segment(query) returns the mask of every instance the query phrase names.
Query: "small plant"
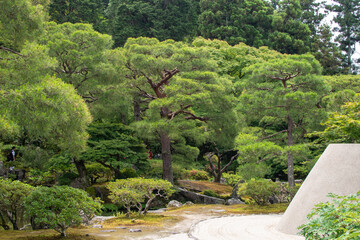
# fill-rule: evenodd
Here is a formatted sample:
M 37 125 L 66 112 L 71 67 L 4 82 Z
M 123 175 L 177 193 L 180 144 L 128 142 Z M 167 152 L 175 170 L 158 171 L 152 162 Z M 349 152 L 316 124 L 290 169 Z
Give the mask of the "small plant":
M 225 180 L 227 184 L 234 187 L 237 183 L 243 179 L 242 176 L 241 176 L 237 174 L 223 173 L 222 176 Z
M 217 193 L 212 190 L 206 190 L 202 192 L 204 193 L 203 194 L 207 196 L 213 197 L 220 198 L 220 197 Z
M 70 185 L 75 179 L 79 177 L 79 175 L 75 173 L 71 172 L 67 172 L 65 173 L 59 177 L 58 181 L 59 183 L 59 185 Z
M 151 167 L 145 174 L 146 177 L 149 178 L 153 178 L 162 179 L 163 175 L 163 170 L 162 161 L 160 160 L 151 160 L 150 163 Z M 184 167 L 176 163 L 174 163 L 173 166 L 173 170 L 174 180 L 184 179 L 186 175 L 186 170 L 184 170 Z
M 256 179 L 251 179 L 251 180 L 242 186 L 239 190 L 239 195 L 242 197 L 250 197 L 254 200 L 256 204 L 261 205 L 267 205 L 269 202 L 269 197 L 275 195 L 278 189 L 278 185 L 270 180 L 262 179 L 254 180 Z
M 207 172 L 202 170 L 198 170 L 192 169 L 194 170 L 186 170 L 184 174 L 184 178 L 191 180 L 200 180 L 198 181 L 205 180 L 205 181 L 209 180 L 209 176 Z
M 107 204 L 103 204 L 103 214 L 105 213 L 116 214 L 118 212 L 119 208 L 119 207 L 115 205 L 110 203 L 105 203 Z
M 340 196 L 333 194 L 329 194 L 333 201 L 318 204 L 307 217 L 309 222 L 299 227 L 301 231 L 300 233 L 309 240 L 326 240 L 335 239 L 339 240 L 360 239 L 360 191 L 359 193 L 346 196 Z
M 138 176 L 139 175 L 135 172 L 137 171 L 131 168 L 125 168 L 121 170 L 120 171 L 120 179 L 134 178 Z
M 128 179 L 117 180 L 114 182 L 108 183 L 107 187 L 110 191 L 109 197 L 112 201 L 114 203 L 123 205 L 127 210 L 127 215 L 129 215 L 132 207 L 137 207 L 139 214 L 146 214 L 149 208 L 152 201 L 157 197 L 162 197 L 166 198 L 170 196 L 174 193 L 171 183 L 165 180 L 150 179 L 138 178 L 130 178 Z M 146 203 L 144 208 L 142 207 L 142 203 L 146 199 Z

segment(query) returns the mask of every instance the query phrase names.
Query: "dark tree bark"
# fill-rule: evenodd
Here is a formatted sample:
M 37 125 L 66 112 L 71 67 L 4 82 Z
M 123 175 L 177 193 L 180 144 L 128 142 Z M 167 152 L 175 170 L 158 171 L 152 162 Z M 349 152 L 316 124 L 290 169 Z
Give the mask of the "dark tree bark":
M 19 230 L 18 226 L 17 225 L 17 217 L 16 213 L 17 214 L 16 212 L 12 213 L 8 211 L 6 211 L 6 213 L 8 217 L 8 218 L 13 226 L 13 230 Z
M 295 186 L 294 171 L 294 162 L 293 155 L 292 153 L 288 153 L 288 157 L 287 161 L 288 167 L 288 178 L 289 188 L 293 187 Z M 294 122 L 292 118 L 288 114 L 288 129 L 287 134 L 288 142 L 288 146 L 294 146 L 293 133 Z
M 0 213 L 1 227 L 5 228 L 3 229 L 5 230 L 9 230 L 10 228 L 7 224 L 2 213 Z
M 211 170 L 211 172 L 214 177 L 214 182 L 220 183 L 222 175 L 233 162 L 238 158 L 239 154 L 239 153 L 236 154 L 232 156 L 230 160 L 225 166 L 221 168 L 222 163 L 224 155 L 227 153 L 234 151 L 234 149 L 233 149 L 222 151 L 221 154 L 219 150 L 216 146 L 215 148 L 217 152 L 217 154 L 216 152 L 218 159 L 217 167 L 216 169 L 211 159 L 215 154 L 216 153 L 212 153 L 208 155 L 208 159 Z
M 81 187 L 84 189 L 89 186 L 88 176 L 86 167 L 85 166 L 84 160 L 73 159 L 79 175 L 80 182 L 81 182 L 83 186 Z
M 287 115 L 288 128 L 287 129 L 287 145 L 289 146 L 294 146 L 293 131 L 296 126 L 293 119 L 292 119 L 290 115 L 290 111 L 289 107 L 286 107 Z M 293 187 L 295 186 L 294 171 L 294 160 L 293 155 L 292 153 L 288 153 L 287 159 L 288 171 L 288 180 L 289 188 Z M 298 70 L 297 72 L 291 73 L 282 73 L 282 77 L 278 77 L 270 76 L 270 78 L 276 80 L 280 80 L 286 90 L 288 88 L 287 81 L 292 79 L 300 75 L 301 74 Z
M 171 151 L 171 141 L 169 135 L 165 132 L 160 132 L 161 144 L 162 148 L 162 152 L 163 170 L 163 179 L 167 180 L 172 183 L 174 183 L 173 174 L 172 164 Z
M 140 121 L 142 120 L 141 115 L 140 97 L 141 96 L 136 96 L 135 98 L 134 96 L 133 103 L 134 119 L 136 121 Z
M 115 179 L 121 179 L 122 175 L 121 177 L 121 173 L 119 169 L 113 168 L 114 173 L 115 175 Z

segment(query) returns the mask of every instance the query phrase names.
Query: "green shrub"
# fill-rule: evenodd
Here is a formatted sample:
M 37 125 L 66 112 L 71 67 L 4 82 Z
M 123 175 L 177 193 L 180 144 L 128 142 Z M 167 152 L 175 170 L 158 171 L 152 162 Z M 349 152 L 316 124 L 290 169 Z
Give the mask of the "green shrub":
M 192 169 L 194 170 L 185 170 L 182 178 L 192 180 L 203 180 L 207 181 L 210 178 L 207 172 L 202 170 L 198 170 Z
M 138 177 L 137 173 L 135 172 L 137 171 L 131 168 L 125 168 L 121 170 L 120 171 L 120 176 L 122 176 L 118 179 L 122 179 L 133 178 Z
M 239 188 L 239 196 L 243 197 L 248 196 L 246 197 L 251 197 L 255 202 L 256 204 L 261 205 L 265 205 L 269 203 L 269 197 L 270 197 L 276 194 L 278 190 L 278 185 L 270 180 L 262 179 L 254 180 L 256 179 L 251 179 L 251 180 L 244 184 Z
M 118 212 L 119 208 L 119 207 L 114 204 L 109 203 L 105 203 L 104 205 L 103 203 L 103 213 L 109 213 L 114 214 Z
M 97 183 L 98 182 L 107 182 L 111 179 L 113 179 L 113 173 L 110 168 L 105 167 L 99 163 L 95 162 L 90 163 L 86 164 L 87 173 L 90 181 L 90 184 L 93 185 Z
M 202 192 L 204 193 L 203 194 L 207 196 L 213 197 L 220 198 L 220 197 L 217 193 L 212 190 L 206 190 Z
M 238 167 L 238 173 L 242 176 L 244 180 L 249 180 L 253 178 L 263 178 L 267 175 L 271 173 L 271 169 L 266 163 L 262 162 L 258 163 L 246 163 Z
M 172 195 L 175 192 L 172 188 L 172 184 L 166 180 L 156 179 L 132 178 L 127 179 L 117 180 L 113 182 L 108 183 L 107 187 L 110 191 L 109 197 L 113 203 L 123 205 L 127 210 L 127 215 L 129 215 L 132 207 L 136 207 L 139 213 L 146 214 L 149 208 L 152 201 L 157 197 L 162 197 L 166 198 Z M 146 199 L 146 204 L 143 210 L 142 202 Z
M 7 179 L 0 179 L 0 214 L 3 215 L 2 217 L 6 216 L 12 225 L 14 230 L 19 230 L 18 223 L 23 217 L 25 201 L 26 197 L 35 189 L 30 185 L 26 184 L 19 181 L 14 181 Z
M 94 187 L 92 185 L 91 187 L 87 187 L 85 190 L 88 194 L 90 196 L 94 199 L 96 198 L 96 191 Z
M 54 174 L 48 171 L 44 171 L 33 169 L 32 168 L 29 172 L 28 179 L 29 179 L 31 184 L 35 186 L 40 185 L 46 185 L 51 184 L 51 185 L 55 183 L 55 178 Z
M 223 172 L 222 177 L 225 179 L 227 184 L 234 187 L 239 181 L 243 179 L 242 176 L 241 176 L 237 174 L 224 173 Z
M 75 173 L 71 172 L 67 172 L 65 173 L 59 177 L 58 182 L 60 186 L 66 185 L 70 185 L 70 183 L 72 183 L 75 179 L 79 177 L 79 175 Z
M 151 166 L 150 170 L 145 173 L 145 176 L 148 178 L 153 178 L 162 179 L 163 175 L 163 171 L 162 160 L 153 160 L 149 162 Z M 173 170 L 174 180 L 183 179 L 184 177 L 185 171 L 183 167 L 177 164 L 173 164 Z
M 346 196 L 340 196 L 333 194 L 329 194 L 333 201 L 318 204 L 307 217 L 309 221 L 298 228 L 301 229 L 301 234 L 309 240 L 326 240 L 335 239 L 339 240 L 360 239 L 360 191 L 359 193 Z
M 33 218 L 36 224 L 41 224 L 46 225 L 50 228 L 53 229 L 61 234 L 61 236 L 66 236 L 66 230 L 71 226 L 81 224 L 84 218 L 91 219 L 95 213 L 99 213 L 101 208 L 99 201 L 95 201 L 90 197 L 89 197 L 85 191 L 66 186 L 45 187 L 41 186 L 38 187 L 26 198 L 25 203 L 26 212 L 28 216 Z

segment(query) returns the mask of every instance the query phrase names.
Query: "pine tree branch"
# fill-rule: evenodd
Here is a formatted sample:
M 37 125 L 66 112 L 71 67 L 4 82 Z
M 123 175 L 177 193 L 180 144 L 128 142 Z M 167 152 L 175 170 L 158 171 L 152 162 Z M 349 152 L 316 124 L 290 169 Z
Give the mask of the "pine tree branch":
M 206 117 L 198 117 L 196 116 L 192 113 L 188 111 L 184 111 L 183 113 L 189 115 L 188 117 L 185 117 L 185 119 L 190 120 L 199 120 L 205 122 L 206 122 L 210 119 Z
M 231 158 L 231 159 L 228 164 L 227 164 L 221 169 L 220 173 L 222 173 L 232 164 L 235 159 L 237 159 L 240 154 L 241 153 L 238 153 L 232 157 Z
M 262 140 L 271 138 L 280 134 L 289 131 L 287 130 L 283 130 L 281 131 L 276 133 L 268 136 L 257 139 L 257 141 L 262 141 Z
M 22 57 L 26 57 L 25 56 L 18 52 L 14 50 L 1 46 L 0 45 L 0 49 L 6 52 L 10 52 L 14 54 L 18 55 Z
M 160 88 L 161 86 L 165 84 L 167 85 L 169 84 L 168 81 L 176 74 L 180 72 L 181 71 L 176 68 L 175 67 L 174 69 L 170 71 L 168 70 L 163 69 L 165 70 L 162 72 L 162 80 L 158 83 L 156 84 L 156 88 Z

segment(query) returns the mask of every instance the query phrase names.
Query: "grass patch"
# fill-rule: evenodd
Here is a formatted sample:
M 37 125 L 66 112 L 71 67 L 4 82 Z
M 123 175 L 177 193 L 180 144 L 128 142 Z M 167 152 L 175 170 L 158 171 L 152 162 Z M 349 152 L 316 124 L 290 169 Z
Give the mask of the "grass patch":
M 280 204 L 275 204 L 263 206 L 255 205 L 242 205 L 230 206 L 230 207 L 226 209 L 228 213 L 241 214 L 272 214 L 270 213 L 276 214 L 284 212 L 287 208 L 289 204 L 287 203 L 282 203 Z
M 119 226 L 130 226 L 139 225 L 162 226 L 165 221 L 170 220 L 176 220 L 176 218 L 177 217 L 152 214 L 142 215 L 134 214 L 129 217 L 123 216 L 122 216 L 106 220 L 103 224 L 102 224 L 104 228 L 111 228 Z
M 71 228 L 67 230 L 67 237 L 61 237 L 59 233 L 53 230 L 47 230 L 25 231 L 0 231 L 0 239 L 3 240 L 81 240 L 85 239 L 90 240 L 96 240 L 100 239 L 93 236 L 88 236 L 87 237 L 85 233 L 78 233 L 78 230 Z

